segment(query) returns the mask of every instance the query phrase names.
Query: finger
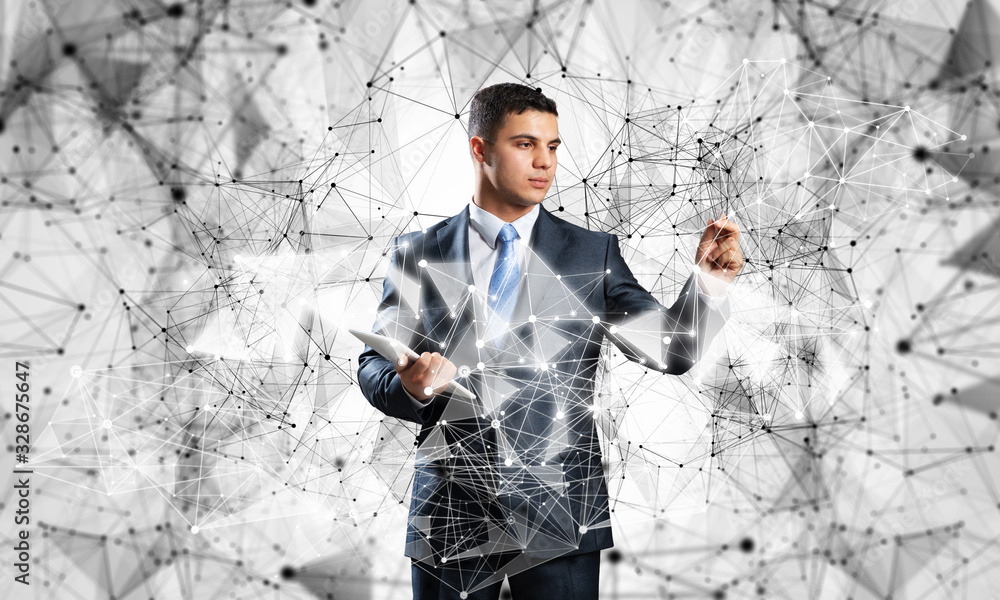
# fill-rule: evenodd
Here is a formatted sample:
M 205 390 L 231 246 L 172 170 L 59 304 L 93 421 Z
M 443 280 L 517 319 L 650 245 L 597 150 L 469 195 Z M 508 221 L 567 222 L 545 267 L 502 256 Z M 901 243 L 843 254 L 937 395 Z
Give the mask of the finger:
M 397 360 L 395 363 L 396 372 L 410 371 L 416 363 L 417 361 L 411 358 L 402 352 L 397 355 Z
M 433 388 L 442 385 L 446 385 L 454 376 L 457 371 L 457 369 L 453 363 L 445 357 L 438 355 L 435 362 L 431 366 L 432 375 L 430 384 Z
M 710 240 L 700 244 L 698 254 L 700 258 L 699 258 L 698 262 L 704 261 L 706 257 L 710 257 L 712 253 L 718 245 L 718 242 Z
M 424 351 L 419 358 L 413 361 L 413 365 L 410 370 L 412 379 L 416 380 L 425 373 L 427 372 L 430 361 L 430 353 Z
M 742 268 L 745 263 L 744 257 L 738 249 L 737 251 L 731 263 L 730 262 L 730 267 L 738 270 Z
M 728 250 L 720 255 L 719 259 L 715 263 L 722 267 L 727 267 L 731 263 L 735 256 L 735 250 Z
M 437 352 L 435 352 L 430 354 L 430 355 L 427 367 L 428 381 L 428 385 L 431 385 L 437 378 L 437 376 L 440 371 L 441 360 L 443 357 Z
M 717 248 L 712 252 L 710 256 L 710 260 L 714 261 L 726 251 L 734 247 L 732 240 L 727 239 L 719 243 Z
M 739 236 L 739 228 L 737 224 L 727 219 L 723 220 L 721 219 L 713 224 L 716 228 L 718 237 L 727 237 L 731 236 L 737 240 Z

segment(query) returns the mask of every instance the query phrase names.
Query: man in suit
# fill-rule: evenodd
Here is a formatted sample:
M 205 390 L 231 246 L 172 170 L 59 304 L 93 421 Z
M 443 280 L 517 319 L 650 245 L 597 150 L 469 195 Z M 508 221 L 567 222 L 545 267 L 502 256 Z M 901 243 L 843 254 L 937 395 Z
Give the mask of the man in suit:
M 540 205 L 554 178 L 559 141 L 556 104 L 537 90 L 513 82 L 486 87 L 475 94 L 470 109 L 470 147 L 476 176 L 472 201 L 462 212 L 423 230 L 400 235 L 392 241 L 390 264 L 373 332 L 399 339 L 420 354 L 420 359 L 387 361 L 367 345 L 359 358 L 358 380 L 368 401 L 386 415 L 420 424 L 405 552 L 411 559 L 414 598 L 497 598 L 506 575 L 514 599 L 597 598 L 600 550 L 613 546 L 607 491 L 595 423 L 594 382 L 604 338 L 609 337 L 627 357 L 662 373 L 680 375 L 690 369 L 729 316 L 727 286 L 743 267 L 738 226 L 725 218 L 709 221 L 697 249 L 693 271 L 672 306 L 666 308 L 638 283 L 621 256 L 617 235 L 583 229 L 558 218 Z M 475 401 L 443 390 L 453 377 L 476 394 Z

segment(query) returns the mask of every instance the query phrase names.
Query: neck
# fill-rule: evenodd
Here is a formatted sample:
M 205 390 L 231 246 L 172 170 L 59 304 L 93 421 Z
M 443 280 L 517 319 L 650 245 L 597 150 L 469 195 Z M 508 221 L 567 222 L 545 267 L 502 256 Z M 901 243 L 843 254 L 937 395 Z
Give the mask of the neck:
M 515 204 L 498 199 L 488 194 L 483 193 L 483 190 L 478 190 L 473 196 L 473 202 L 482 209 L 496 216 L 505 222 L 510 223 L 529 213 L 534 207 L 534 205 L 527 206 Z

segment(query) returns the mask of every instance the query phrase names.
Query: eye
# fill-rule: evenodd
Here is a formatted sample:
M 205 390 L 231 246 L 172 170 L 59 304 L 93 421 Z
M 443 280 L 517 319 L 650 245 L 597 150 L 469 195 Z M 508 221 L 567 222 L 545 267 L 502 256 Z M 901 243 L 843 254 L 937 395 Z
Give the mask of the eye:
M 529 146 L 532 144 L 529 142 L 521 142 L 517 145 L 522 146 Z

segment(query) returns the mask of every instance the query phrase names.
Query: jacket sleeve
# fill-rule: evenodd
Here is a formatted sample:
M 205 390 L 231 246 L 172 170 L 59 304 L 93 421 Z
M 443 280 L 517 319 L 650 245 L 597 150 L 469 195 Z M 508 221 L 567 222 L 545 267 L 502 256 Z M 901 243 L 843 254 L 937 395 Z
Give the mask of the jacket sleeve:
M 358 380 L 363 394 L 373 406 L 388 416 L 421 424 L 432 416 L 433 400 L 422 405 L 414 400 L 406 391 L 392 361 L 387 360 L 366 344 L 359 357 Z M 413 344 L 414 340 L 423 340 L 422 319 L 417 318 L 419 307 L 411 307 L 404 300 L 396 283 L 406 281 L 404 275 L 408 260 L 412 262 L 412 254 L 406 252 L 407 248 L 399 245 L 400 236 L 392 239 L 389 269 L 383 280 L 383 293 L 372 332 L 394 338 L 419 351 Z
M 611 234 L 608 240 L 605 277 L 606 321 L 609 326 L 626 327 L 619 335 L 628 335 L 627 325 L 649 323 L 648 329 L 659 327 L 657 340 L 669 339 L 669 343 L 658 342 L 661 355 L 661 364 L 644 364 L 648 367 L 663 373 L 679 375 L 688 371 L 698 360 L 725 323 L 730 311 L 728 299 L 713 308 L 704 298 L 698 287 L 696 275 L 692 272 L 674 303 L 668 308 L 658 302 L 652 294 L 639 284 L 621 255 L 617 235 Z M 612 336 L 612 340 L 627 358 L 638 363 L 641 359 Z M 649 320 L 650 312 L 660 313 L 660 318 Z

